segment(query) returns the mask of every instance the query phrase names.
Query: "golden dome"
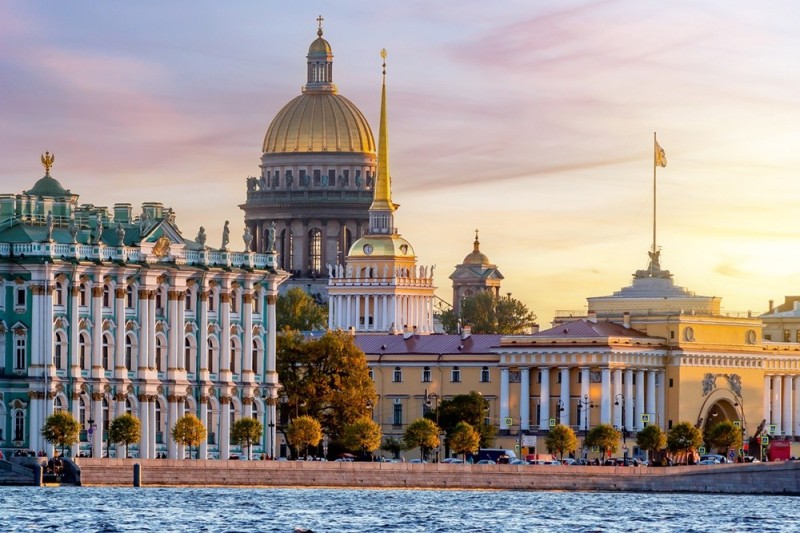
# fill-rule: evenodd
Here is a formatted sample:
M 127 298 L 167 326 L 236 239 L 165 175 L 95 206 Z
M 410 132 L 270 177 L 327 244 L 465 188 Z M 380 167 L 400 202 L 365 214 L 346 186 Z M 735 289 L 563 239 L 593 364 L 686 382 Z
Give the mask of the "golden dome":
M 357 240 L 351 247 L 347 257 L 387 257 L 412 258 L 415 256 L 413 248 L 408 241 L 398 235 L 367 235 Z
M 264 140 L 262 151 L 266 153 L 328 152 L 348 152 L 375 153 L 375 144 L 372 132 L 366 119 L 357 107 L 345 97 L 331 92 L 307 92 L 290 101 L 275 117 L 269 127 Z
M 467 265 L 490 265 L 491 263 L 489 259 L 485 254 L 481 252 L 479 248 L 480 244 L 478 237 L 478 231 L 476 228 L 475 233 L 475 238 L 473 251 L 464 258 L 462 264 Z
M 328 55 L 332 54 L 332 50 L 330 44 L 324 39 L 320 36 L 310 45 L 308 53 L 309 55 L 316 54 L 323 54 Z M 317 34 L 321 35 L 321 31 Z

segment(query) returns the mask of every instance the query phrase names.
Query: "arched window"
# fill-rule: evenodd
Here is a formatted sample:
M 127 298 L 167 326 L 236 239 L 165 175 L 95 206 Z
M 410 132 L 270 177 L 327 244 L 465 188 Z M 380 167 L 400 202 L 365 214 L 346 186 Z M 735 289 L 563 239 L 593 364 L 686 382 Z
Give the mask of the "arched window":
M 481 377 L 480 381 L 484 383 L 486 383 L 490 382 L 490 374 L 488 366 L 483 366 L 481 372 Z
M 240 306 L 239 305 L 239 295 L 238 291 L 234 290 L 230 292 L 230 312 L 233 314 L 238 314 Z
M 207 342 L 207 370 L 211 373 L 217 373 L 217 345 L 215 337 L 208 337 Z
M 56 396 L 54 400 L 54 406 L 53 404 L 54 413 L 57 413 L 65 410 L 65 408 L 61 396 Z
M 25 431 L 24 433 L 25 423 L 25 416 L 24 411 L 20 410 L 16 410 L 14 416 L 14 435 L 13 440 L 18 441 L 23 441 L 25 437 Z
M 184 350 L 184 368 L 187 372 L 192 373 L 194 372 L 194 363 L 196 356 L 195 342 L 193 337 L 189 336 L 185 337 Z
M 280 232 L 279 260 L 281 264 L 281 268 L 285 270 L 290 271 L 294 269 L 293 240 L 293 235 L 290 230 L 285 229 Z
M 156 443 L 163 443 L 163 422 L 164 422 L 162 414 L 161 405 L 160 401 L 157 400 L 155 403 L 155 419 L 156 439 Z
M 62 370 L 66 368 L 67 343 L 65 334 L 61 331 L 57 331 L 55 335 L 54 358 L 54 363 L 56 370 Z
M 125 365 L 128 371 L 136 371 L 137 359 L 136 340 L 133 334 L 128 334 L 125 338 Z
M 83 396 L 79 397 L 78 410 L 78 420 L 81 428 L 86 428 L 86 406 L 85 401 Z M 82 441 L 85 442 L 85 440 L 82 436 Z
M 257 339 L 253 339 L 251 350 L 251 354 L 252 360 L 251 367 L 254 372 L 260 373 L 259 364 L 259 344 Z
M 214 405 L 210 399 L 207 403 L 207 416 L 206 425 L 208 433 L 208 444 L 216 444 L 216 430 L 215 417 L 218 415 L 215 411 Z
M 86 283 L 81 283 L 79 286 L 79 290 L 78 294 L 79 298 L 79 307 L 87 307 L 89 299 L 89 291 L 88 287 Z
M 112 342 L 109 335 L 103 335 L 102 340 L 101 353 L 102 351 L 102 365 L 104 370 L 110 370 L 112 369 L 110 365 L 111 364 L 110 357 Z
M 55 284 L 53 298 L 53 305 L 58 307 L 62 307 L 65 303 L 64 288 L 64 284 L 59 281 L 58 280 Z
M 252 306 L 254 314 L 259 314 L 261 311 L 261 295 L 259 291 L 254 291 L 252 297 Z
M 166 372 L 164 356 L 165 344 L 163 337 L 157 336 L 155 340 L 155 357 L 156 367 L 158 372 Z
M 125 413 L 131 415 L 133 412 L 133 408 L 132 403 L 130 398 L 126 398 L 125 401 L 125 405 L 124 409 Z
M 79 334 L 79 344 L 78 349 L 80 369 L 85 370 L 90 370 L 91 362 L 90 358 L 91 356 L 90 351 L 91 347 L 87 333 L 83 332 Z
M 111 305 L 111 288 L 109 284 L 103 284 L 102 303 L 102 308 L 109 308 Z
M 166 289 L 163 287 L 159 287 L 155 292 L 155 301 L 156 313 L 163 315 L 164 311 L 165 304 L 167 300 L 166 295 Z
M 128 285 L 126 288 L 126 302 L 125 307 L 128 309 L 133 309 L 135 301 L 135 291 L 133 285 Z
M 208 296 L 208 311 L 211 312 L 215 312 L 216 310 L 216 291 L 214 290 L 210 290 Z
M 308 236 L 308 256 L 309 260 L 308 267 L 310 275 L 319 275 L 321 270 L 322 250 L 322 233 L 319 229 L 315 228 L 309 231 Z
M 192 290 L 187 290 L 185 294 L 185 312 L 194 312 L 194 294 Z
M 392 381 L 397 383 L 402 382 L 402 369 L 398 366 L 394 368 L 393 377 Z
M 238 338 L 232 337 L 230 341 L 230 369 L 231 373 L 237 373 L 237 362 L 239 358 L 240 349 L 239 348 L 239 343 Z

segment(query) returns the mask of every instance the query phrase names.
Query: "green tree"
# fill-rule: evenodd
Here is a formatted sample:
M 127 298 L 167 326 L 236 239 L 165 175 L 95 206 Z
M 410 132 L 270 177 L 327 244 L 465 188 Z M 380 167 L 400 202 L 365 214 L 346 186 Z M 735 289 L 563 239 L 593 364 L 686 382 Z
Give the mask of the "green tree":
M 171 431 L 172 438 L 178 444 L 189 447 L 190 459 L 192 455 L 192 447 L 197 447 L 207 438 L 207 430 L 201 421 L 193 414 L 187 414 L 177 420 Z
M 636 443 L 639 448 L 645 450 L 648 454 L 648 460 L 652 461 L 653 454 L 665 448 L 667 438 L 665 433 L 656 425 L 649 425 L 636 434 Z
M 439 436 L 440 428 L 432 421 L 426 418 L 418 418 L 409 425 L 405 431 L 403 436 L 403 440 L 407 449 L 411 449 L 416 447 L 420 448 L 422 458 L 426 459 L 428 455 L 428 451 L 439 446 L 440 442 Z
M 703 441 L 701 432 L 693 425 L 689 422 L 683 421 L 675 425 L 668 431 L 667 438 L 667 449 L 674 454 L 685 454 L 694 453 L 695 450 L 702 445 Z
M 467 394 L 461 394 L 440 402 L 437 408 L 425 414 L 426 418 L 433 420 L 449 435 L 459 422 L 467 422 L 480 434 L 480 447 L 491 447 L 494 442 L 497 432 L 497 427 L 486 423 L 486 416 L 489 406 L 488 401 L 478 392 L 472 391 Z
M 476 452 L 479 446 L 480 434 L 469 423 L 461 421 L 448 434 L 448 442 L 451 449 L 456 453 L 462 453 L 466 462 L 466 454 Z
M 72 416 L 70 412 L 62 410 L 48 416 L 41 430 L 42 437 L 50 443 L 61 447 L 61 455 L 64 455 L 64 450 L 66 446 L 70 446 L 78 442 L 80 431 L 80 423 Z
M 382 444 L 380 449 L 388 452 L 392 453 L 393 458 L 398 458 L 400 453 L 404 448 L 403 444 L 400 440 L 393 437 L 388 437 Z
M 727 420 L 717 423 L 709 428 L 705 437 L 705 441 L 715 448 L 721 453 L 727 457 L 728 453 L 730 449 L 739 449 L 742 445 L 742 432 L 740 428 L 735 427 L 731 421 Z
M 305 339 L 299 332 L 285 331 L 277 336 L 277 368 L 283 396 L 288 400 L 281 405 L 284 410 L 284 417 L 292 418 L 302 414 L 307 414 L 320 421 L 325 433 L 333 440 L 339 440 L 344 427 L 369 414 L 369 409 L 377 402 L 374 384 L 370 376 L 365 354 L 356 346 L 353 336 L 341 331 L 329 331 L 320 337 Z
M 492 334 L 517 334 L 526 332 L 529 328 L 535 324 L 536 315 L 532 312 L 520 301 L 510 297 L 497 297 L 490 291 L 482 291 L 463 299 L 460 306 L 460 322 L 462 326 L 470 325 L 473 333 Z M 447 333 L 456 333 L 458 321 L 451 310 L 442 313 L 441 318 L 443 327 Z
M 231 432 L 231 436 L 233 440 L 243 446 L 247 447 L 247 458 L 249 461 L 252 457 L 251 452 L 253 442 L 259 442 L 263 433 L 263 426 L 261 422 L 251 417 L 244 417 L 234 422 Z
M 125 453 L 124 457 L 128 457 L 128 446 L 139 441 L 141 434 L 141 424 L 139 419 L 129 413 L 125 413 L 111 420 L 108 431 L 109 441 L 117 444 L 124 445 L 125 449 Z
M 317 446 L 322 439 L 322 429 L 320 423 L 315 419 L 308 415 L 304 415 L 294 419 L 289 425 L 286 433 L 289 444 L 296 450 L 296 454 L 299 459 L 301 449 L 305 450 L 307 458 L 308 456 L 308 448 L 312 446 Z
M 324 329 L 327 325 L 327 311 L 326 307 L 318 304 L 315 299 L 299 287 L 293 287 L 284 295 L 279 295 L 276 304 L 276 315 L 277 329 L 282 330 L 286 328 L 298 331 L 310 331 Z
M 609 452 L 613 453 L 617 450 L 619 441 L 621 437 L 621 433 L 609 424 L 599 424 L 588 431 L 585 440 L 586 447 L 599 447 L 602 451 L 602 456 L 604 460 Z
M 550 454 L 557 453 L 562 461 L 564 453 L 570 453 L 575 451 L 578 447 L 578 440 L 573 430 L 568 426 L 561 424 L 556 424 L 548 433 L 545 438 L 545 444 Z
M 364 459 L 381 446 L 382 434 L 380 426 L 368 416 L 363 416 L 345 427 L 342 436 L 341 441 L 344 447 L 349 450 L 355 452 L 359 452 Z

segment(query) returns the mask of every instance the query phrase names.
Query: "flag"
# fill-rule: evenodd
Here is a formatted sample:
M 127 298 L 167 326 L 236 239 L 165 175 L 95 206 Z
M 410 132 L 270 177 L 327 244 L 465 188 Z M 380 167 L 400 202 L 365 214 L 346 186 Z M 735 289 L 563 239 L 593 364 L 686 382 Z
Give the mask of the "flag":
M 656 140 L 655 143 L 655 166 L 666 167 L 667 163 L 665 152 Z

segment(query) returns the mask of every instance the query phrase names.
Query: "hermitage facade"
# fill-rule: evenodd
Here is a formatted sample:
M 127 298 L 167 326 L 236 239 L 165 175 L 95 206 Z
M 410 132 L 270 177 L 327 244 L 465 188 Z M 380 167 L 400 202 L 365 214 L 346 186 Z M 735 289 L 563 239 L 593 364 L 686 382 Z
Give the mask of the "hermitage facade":
M 47 153 L 41 158 L 47 173 L 24 193 L 0 195 L 0 405 L 0 448 L 53 451 L 39 434 L 44 420 L 55 411 L 69 410 L 82 426 L 81 442 L 73 447 L 71 455 L 120 456 L 122 450 L 107 444 L 107 428 L 112 418 L 129 412 L 142 421 L 141 441 L 130 450 L 142 458 L 183 457 L 186 452 L 171 439 L 170 430 L 180 416 L 193 412 L 206 426 L 210 437 L 199 448 L 199 456 L 230 457 L 230 425 L 241 416 L 255 416 L 264 422 L 265 434 L 256 451 L 272 454 L 275 447 L 275 411 L 278 381 L 275 369 L 275 309 L 278 287 L 288 274 L 276 268 L 276 252 L 233 251 L 227 223 L 218 248 L 211 248 L 202 226 L 194 239 L 185 238 L 175 225 L 175 212 L 159 203 L 145 203 L 137 213 L 129 203 L 115 204 L 112 210 L 78 202 L 78 195 L 64 188 L 49 174 L 54 157 Z M 237 249 L 249 250 L 251 235 L 246 231 Z

